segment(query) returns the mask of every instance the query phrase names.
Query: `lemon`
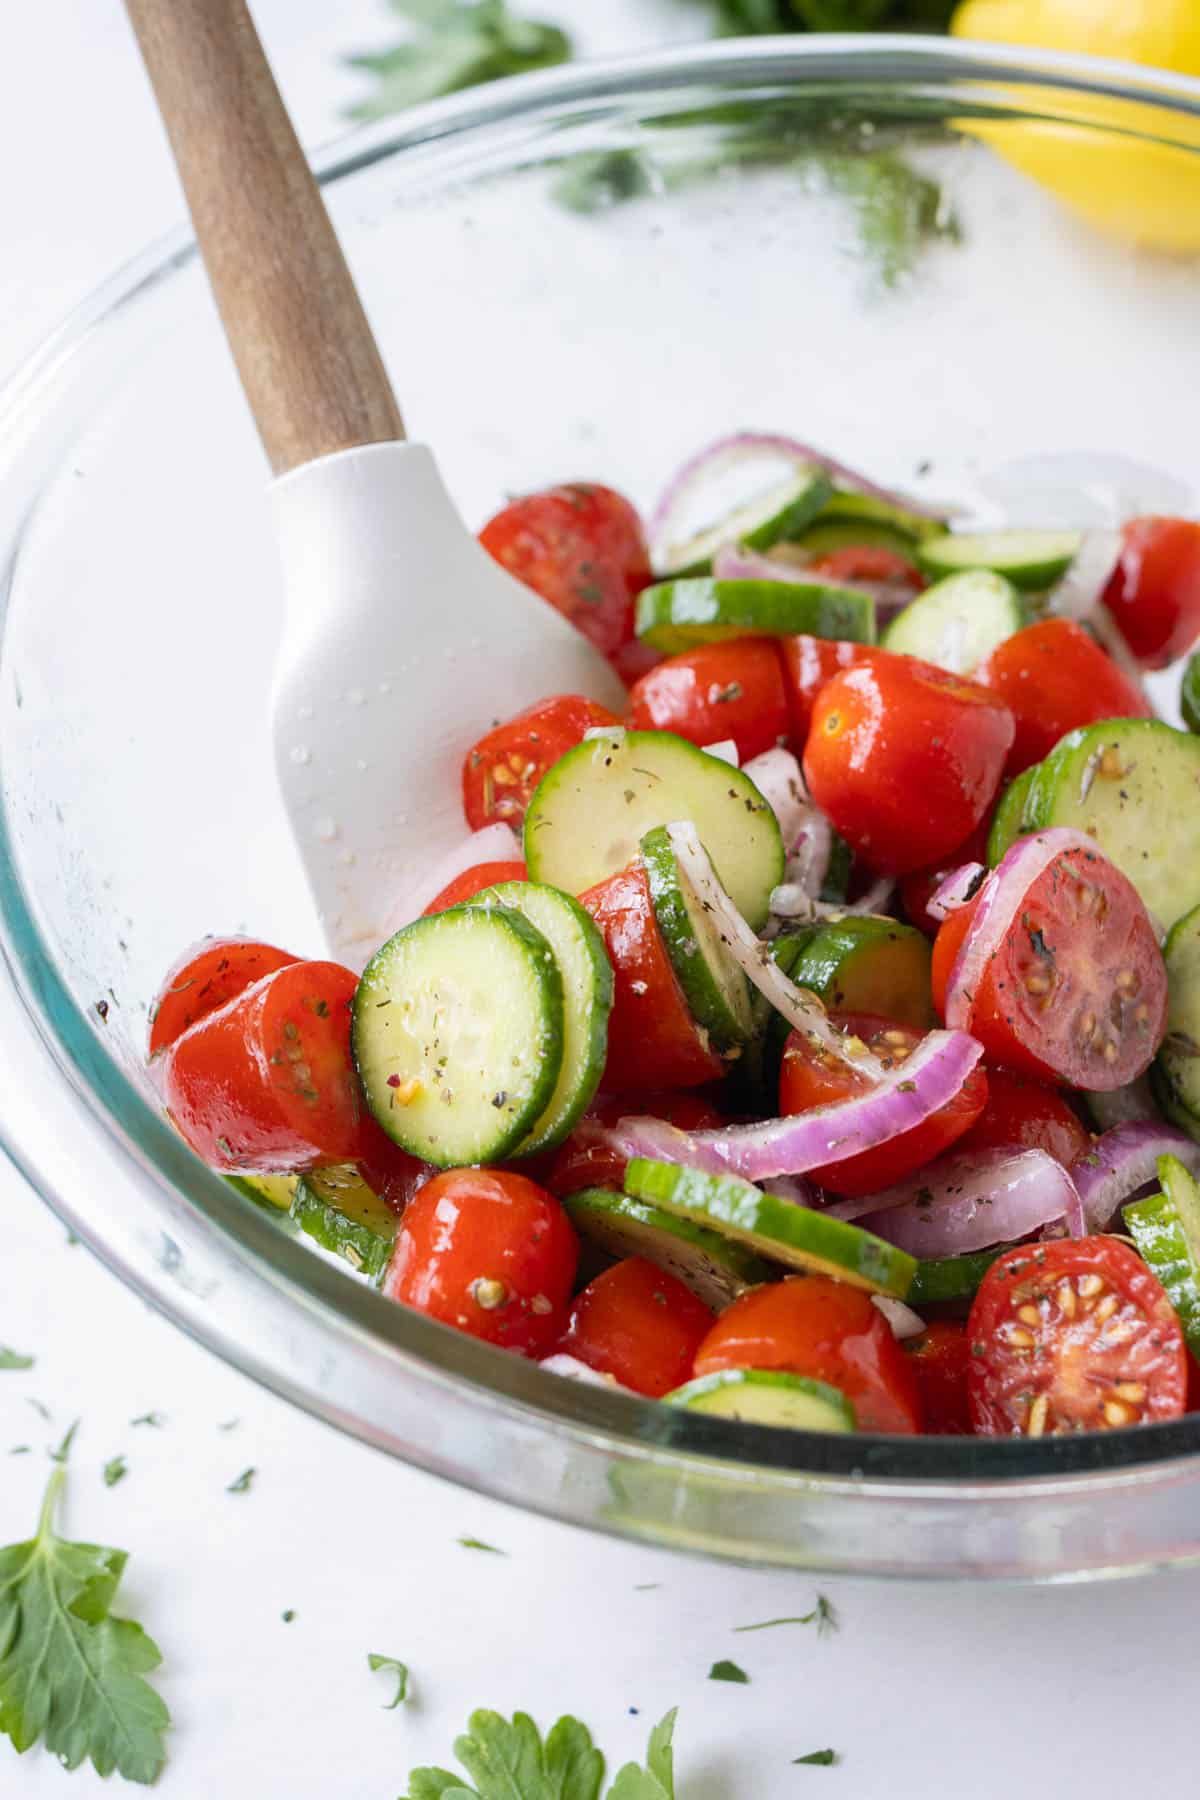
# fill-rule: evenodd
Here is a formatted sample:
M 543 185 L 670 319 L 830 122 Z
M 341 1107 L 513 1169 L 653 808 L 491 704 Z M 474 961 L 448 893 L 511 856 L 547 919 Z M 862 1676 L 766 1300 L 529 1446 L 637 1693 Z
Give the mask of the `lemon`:
M 1010 97 L 1032 113 L 1054 112 L 1056 118 L 992 124 L 972 122 L 968 128 L 1098 227 L 1146 247 L 1179 253 L 1200 252 L 1200 120 L 1165 114 L 1154 106 L 1029 89 Z M 963 0 L 952 22 L 951 31 L 963 38 L 1080 52 L 1134 62 L 1200 77 L 1200 0 Z M 1165 136 L 1177 143 L 1147 141 Z

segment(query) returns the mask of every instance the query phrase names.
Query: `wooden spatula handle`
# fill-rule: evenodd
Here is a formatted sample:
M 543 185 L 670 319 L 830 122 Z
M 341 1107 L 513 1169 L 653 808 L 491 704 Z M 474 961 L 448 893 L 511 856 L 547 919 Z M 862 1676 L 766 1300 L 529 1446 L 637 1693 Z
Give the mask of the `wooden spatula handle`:
M 402 420 L 380 355 L 322 199 L 296 136 L 243 0 L 125 0 L 177 163 L 212 286 L 248 399 L 272 466 L 277 474 L 340 449 L 404 437 Z

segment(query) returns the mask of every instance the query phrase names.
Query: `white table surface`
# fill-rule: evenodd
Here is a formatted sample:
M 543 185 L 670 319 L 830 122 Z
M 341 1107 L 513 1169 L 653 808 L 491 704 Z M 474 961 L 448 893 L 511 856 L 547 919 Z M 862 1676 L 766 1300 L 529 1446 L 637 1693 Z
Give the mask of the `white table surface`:
M 1178 1792 L 1190 1769 L 1200 1571 L 1089 1589 L 969 1590 L 825 1581 L 843 1628 L 826 1642 L 799 1627 L 734 1638 L 733 1625 L 808 1609 L 812 1581 L 717 1567 L 600 1539 L 521 1515 L 384 1460 L 261 1392 L 159 1321 L 76 1246 L 6 1164 L 0 1167 L 0 1341 L 37 1355 L 32 1372 L 0 1374 L 0 1544 L 28 1534 L 47 1473 L 46 1451 L 78 1417 L 66 1522 L 71 1533 L 131 1549 L 125 1601 L 159 1641 L 166 1659 L 159 1683 L 176 1719 L 162 1791 L 177 1800 L 205 1797 L 394 1800 L 413 1764 L 451 1761 L 451 1740 L 476 1705 L 529 1709 L 544 1725 L 568 1709 L 587 1721 L 614 1763 L 641 1749 L 649 1724 L 677 1703 L 680 1800 L 766 1800 L 813 1792 L 855 1799 L 1112 1793 L 1137 1773 L 1140 1792 Z M 181 213 L 179 195 L 117 0 L 28 0 L 7 10 L 0 64 L 0 368 L 5 371 L 103 275 Z M 370 0 L 262 0 L 255 10 L 304 137 L 328 139 L 355 85 L 335 58 L 386 33 L 386 13 Z M 603 52 L 693 31 L 698 14 L 677 0 L 540 0 L 536 10 L 574 20 L 588 49 Z M 42 1796 L 102 1791 L 90 1769 L 70 1777 L 37 1750 L 19 1763 L 0 1739 L 0 1793 Z M 388 1713 L 383 1678 L 367 1673 L 369 1650 L 402 1657 L 413 1668 L 414 1702 Z M 709 1683 L 707 1668 L 729 1655 L 751 1674 L 747 1687 Z M 844 1754 L 836 1770 L 791 1767 L 792 1758 L 828 1744 Z M 127 1479 L 107 1490 L 100 1469 L 116 1453 L 128 1458 Z M 459 1548 L 464 1533 L 504 1548 L 502 1558 Z M 258 1471 L 249 1494 L 225 1492 L 247 1465 Z M 129 1423 L 148 1410 L 165 1414 L 161 1429 Z

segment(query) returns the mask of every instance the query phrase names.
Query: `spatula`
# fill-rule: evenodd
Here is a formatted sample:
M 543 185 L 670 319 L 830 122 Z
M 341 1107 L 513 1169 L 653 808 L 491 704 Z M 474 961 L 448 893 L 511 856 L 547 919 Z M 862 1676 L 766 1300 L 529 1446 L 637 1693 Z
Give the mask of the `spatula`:
M 400 409 L 341 250 L 243 0 L 125 0 L 177 163 L 216 302 L 275 478 L 271 493 L 282 558 L 286 613 L 271 689 L 270 724 L 283 799 L 330 945 L 342 959 L 358 967 L 377 944 L 413 871 L 443 859 L 466 834 L 458 794 L 463 751 L 496 721 L 553 692 L 578 692 L 619 708 L 623 691 L 605 659 L 557 613 L 508 575 L 482 550 L 454 507 L 428 446 L 406 442 Z M 407 281 L 402 242 L 397 245 L 397 283 Z

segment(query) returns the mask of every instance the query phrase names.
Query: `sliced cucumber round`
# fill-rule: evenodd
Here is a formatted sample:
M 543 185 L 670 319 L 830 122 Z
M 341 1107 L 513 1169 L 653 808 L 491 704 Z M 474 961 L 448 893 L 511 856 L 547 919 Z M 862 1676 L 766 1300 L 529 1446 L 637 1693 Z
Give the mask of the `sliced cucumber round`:
M 954 1257 L 921 1260 L 918 1264 L 912 1287 L 907 1298 L 908 1304 L 919 1310 L 924 1305 L 973 1298 L 989 1268 L 1011 1245 L 1002 1246 Z
M 630 1195 L 729 1236 L 774 1261 L 805 1272 L 826 1274 L 867 1290 L 907 1298 L 917 1266 L 916 1259 L 857 1226 L 774 1196 L 736 1177 L 711 1175 L 691 1168 L 638 1158 L 629 1161 L 624 1186 Z
M 867 593 L 814 580 L 739 580 L 677 579 L 645 588 L 638 597 L 636 617 L 637 636 L 653 648 L 671 655 L 704 644 L 746 635 L 785 636 L 800 633 L 820 638 L 872 643 L 876 640 L 874 601 Z
M 300 1179 L 291 1206 L 291 1215 L 298 1228 L 324 1249 L 339 1256 L 357 1271 L 373 1281 L 381 1276 L 393 1250 L 398 1218 L 364 1181 L 354 1165 L 341 1165 L 320 1170 Z
M 1161 1283 L 1179 1319 L 1188 1347 L 1194 1356 L 1200 1356 L 1200 1187 L 1185 1166 L 1172 1155 L 1160 1156 L 1156 1166 L 1163 1192 L 1122 1208 L 1125 1223 L 1140 1254 Z
M 732 1064 L 727 1081 L 728 1109 L 731 1113 L 772 1114 L 777 1110 L 780 1066 L 787 1038 L 792 1028 L 790 1022 L 774 1008 L 766 997 L 755 988 L 751 994 L 752 1033 L 740 1057 Z M 770 942 L 770 955 L 785 975 L 790 975 L 816 928 L 808 925 L 782 934 Z
M 584 1189 L 565 1197 L 563 1204 L 578 1232 L 616 1258 L 639 1256 L 677 1277 L 706 1304 L 718 1312 L 751 1287 L 772 1280 L 778 1272 L 748 1249 L 715 1231 L 631 1197 L 605 1189 Z
M 545 1112 L 557 1083 L 563 1056 L 563 981 L 548 941 L 523 915 L 505 907 L 460 906 L 415 921 L 390 939 L 368 963 L 355 996 L 351 1046 L 368 1105 L 385 1132 L 410 1153 L 442 1168 L 499 1160 L 514 1152 Z
M 500 904 L 521 914 L 542 934 L 551 947 L 563 981 L 564 1001 L 562 1062 L 555 1089 L 544 1112 L 513 1154 L 524 1157 L 555 1146 L 563 1141 L 592 1100 L 603 1072 L 607 1048 L 607 1031 L 613 996 L 613 975 L 602 937 L 593 922 L 576 901 L 559 889 L 535 883 L 514 881 L 487 890 L 475 899 L 474 905 Z
M 1155 720 L 1139 718 L 1101 722 L 1069 732 L 1038 767 L 1025 804 L 1025 828 L 1034 832 L 1061 825 L 1092 835 L 1099 849 L 1133 882 L 1149 912 L 1167 930 L 1197 901 L 1200 879 L 1200 739 Z
M 728 1369 L 700 1377 L 663 1396 L 666 1403 L 716 1417 L 795 1430 L 846 1433 L 856 1430 L 856 1417 L 849 1399 L 829 1384 L 781 1371 L 753 1369 Z
M 1180 704 L 1183 720 L 1189 731 L 1200 735 L 1200 652 L 1195 652 L 1189 659 L 1181 679 Z
M 891 919 L 866 915 L 850 915 L 839 921 L 827 921 L 810 934 L 803 949 L 787 972 L 798 986 L 812 990 L 833 1011 L 875 1014 L 915 1030 L 927 1030 L 935 1021 L 931 981 L 931 944 L 922 932 Z
M 810 526 L 791 541 L 814 559 L 848 548 L 875 548 L 885 550 L 914 562 L 917 541 L 913 536 L 882 522 L 877 522 L 869 518 L 830 516 L 823 514 Z
M 836 488 L 814 523 L 814 528 L 819 529 L 829 523 L 839 522 L 851 526 L 868 525 L 889 530 L 910 545 L 946 534 L 947 526 L 944 521 L 911 511 L 876 496 L 839 488 Z M 846 542 L 862 543 L 866 541 L 860 536 Z
M 224 1178 L 230 1186 L 257 1205 L 265 1207 L 273 1211 L 286 1212 L 291 1206 L 299 1178 L 293 1176 L 249 1174 L 245 1175 L 228 1175 Z
M 907 605 L 889 624 L 880 638 L 884 648 L 912 656 L 963 676 L 978 666 L 999 645 L 1029 622 L 1028 610 L 1017 588 L 1006 578 L 988 569 L 971 569 L 937 582 Z
M 1005 789 L 992 818 L 987 844 L 987 859 L 989 867 L 996 867 L 1019 837 L 1030 829 L 1025 820 L 1029 796 L 1037 771 L 1037 764 L 1018 775 Z
M 663 561 L 663 574 L 696 576 L 710 572 L 713 555 L 725 545 L 741 544 L 752 550 L 763 551 L 780 541 L 794 536 L 815 518 L 835 491 L 825 471 L 815 465 L 800 469 L 791 477 L 769 488 L 680 545 L 671 547 Z
M 693 821 L 726 890 L 755 931 L 767 921 L 771 891 L 783 880 L 784 852 L 776 814 L 746 775 L 671 733 L 615 730 L 589 739 L 569 751 L 549 770 L 534 793 L 524 821 L 524 850 L 531 878 L 578 895 L 628 866 L 639 854 L 641 839 L 653 828 L 681 821 Z
M 1200 1142 L 1200 905 L 1179 919 L 1169 933 L 1163 949 L 1168 979 L 1168 1009 L 1166 1034 L 1152 1069 L 1151 1082 L 1155 1098 L 1166 1117 Z
M 680 868 L 665 826 L 658 826 L 641 840 L 641 850 L 658 927 L 694 1021 L 704 1029 L 719 1054 L 743 1046 L 753 1028 L 749 984 L 739 965 L 732 959 L 711 917 Z
M 992 570 L 1027 592 L 1049 588 L 1062 577 L 1079 552 L 1083 539 L 1080 531 L 1054 532 L 1046 531 L 1004 530 L 977 534 L 949 534 L 929 539 L 917 547 L 916 560 L 928 575 L 938 578 L 968 570 Z

